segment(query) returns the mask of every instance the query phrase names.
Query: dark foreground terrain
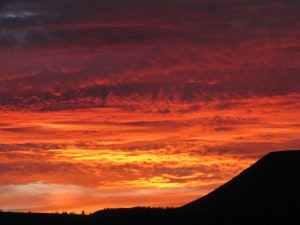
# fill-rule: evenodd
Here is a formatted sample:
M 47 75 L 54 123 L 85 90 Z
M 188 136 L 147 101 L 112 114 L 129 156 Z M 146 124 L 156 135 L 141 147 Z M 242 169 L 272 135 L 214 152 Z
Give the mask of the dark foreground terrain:
M 181 207 L 165 209 L 159 208 L 149 208 L 139 207 L 124 209 L 108 209 L 98 211 L 91 215 L 44 214 L 26 213 L 0 213 L 0 225 L 74 225 L 78 224 L 97 225 L 179 225 L 202 225 L 227 224 L 238 225 L 283 224 L 281 225 L 291 224 L 300 225 L 300 150 L 294 151 L 285 151 L 269 153 L 250 167 L 228 182 L 219 188 L 205 196 Z

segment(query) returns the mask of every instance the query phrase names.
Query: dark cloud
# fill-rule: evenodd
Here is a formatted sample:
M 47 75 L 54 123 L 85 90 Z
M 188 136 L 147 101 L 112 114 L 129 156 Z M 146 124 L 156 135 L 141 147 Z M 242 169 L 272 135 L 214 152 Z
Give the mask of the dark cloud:
M 0 52 L 0 94 L 0 106 L 4 107 L 52 110 L 67 108 L 80 108 L 114 106 L 129 108 L 130 103 L 143 102 L 157 106 L 159 112 L 166 113 L 170 111 L 169 104 L 208 102 L 217 100 L 240 99 L 256 96 L 268 96 L 285 95 L 299 92 L 299 57 L 297 53 L 299 20 L 299 7 L 293 7 L 299 3 L 292 1 L 223 1 L 216 3 L 202 0 L 182 1 L 142 1 L 131 0 L 126 2 L 117 0 L 109 1 L 45 1 L 33 0 L 20 3 L 16 1 L 7 1 L 0 9 L 0 48 L 4 50 Z M 219 108 L 227 107 L 225 102 Z
M 260 70 L 252 71 L 239 71 L 246 73 L 242 74 L 233 73 L 225 78 L 221 78 L 216 82 L 212 84 L 204 81 L 197 82 L 175 83 L 167 80 L 159 83 L 155 82 L 151 83 L 147 82 L 121 83 L 102 85 L 91 85 L 94 78 L 90 81 L 86 78 L 80 85 L 85 86 L 81 88 L 75 85 L 80 83 L 82 77 L 74 73 L 69 74 L 51 73 L 47 76 L 43 75 L 12 80 L 2 84 L 2 95 L 0 99 L 0 104 L 4 106 L 10 106 L 32 108 L 36 107 L 41 109 L 51 107 L 55 109 L 67 107 L 72 108 L 101 107 L 114 106 L 127 106 L 123 99 L 130 99 L 132 103 L 146 101 L 155 105 L 162 103 L 170 103 L 175 104 L 186 103 L 209 102 L 219 100 L 235 100 L 256 97 L 285 95 L 299 92 L 298 69 L 291 69 L 282 71 L 271 70 L 265 72 Z M 234 106 L 230 103 L 223 102 L 218 105 L 219 109 Z
M 236 44 L 249 38 L 262 29 L 268 32 L 276 31 L 280 27 L 281 31 L 276 34 L 283 35 L 288 31 L 294 28 L 298 11 L 291 5 L 284 3 L 271 5 L 246 1 L 240 2 L 234 1 L 214 3 L 206 1 L 146 1 L 121 1 L 117 0 L 111 1 L 68 1 L 29 1 L 21 3 L 15 2 L 8 2 L 0 12 L 0 21 L 3 25 L 2 33 L 6 33 L 5 38 L 15 40 L 15 44 L 24 44 L 20 41 L 20 36 L 27 36 L 31 37 L 26 29 L 41 29 L 54 39 L 45 39 L 43 32 L 36 32 L 37 42 L 42 37 L 53 45 L 65 46 L 74 45 L 84 45 L 135 44 L 152 41 L 158 42 L 164 39 L 173 43 L 192 43 L 211 46 Z M 13 28 L 8 33 L 7 28 Z
M 24 132 L 26 133 L 27 132 L 40 132 L 43 130 L 35 127 L 10 127 L 8 128 L 2 128 L 1 131 L 6 132 L 18 132 L 16 133 L 22 132 L 20 133 Z
M 24 188 L 30 192 L 40 189 L 43 196 L 57 196 L 51 203 L 77 193 L 77 189 L 70 184 L 95 188 L 95 196 L 88 194 L 73 205 L 92 204 L 97 205 L 115 201 L 118 208 L 120 203 L 132 202 L 132 195 L 146 196 L 140 193 L 146 191 L 152 202 L 153 193 L 167 187 L 171 194 L 163 193 L 159 199 L 166 204 L 168 196 L 179 205 L 189 196 L 198 197 L 199 193 L 189 193 L 190 189 L 201 191 L 201 195 L 234 176 L 267 152 L 282 149 L 295 149 L 299 147 L 297 109 L 299 105 L 300 81 L 299 77 L 300 15 L 299 0 L 224 0 L 220 1 L 202 0 L 72 0 L 7 0 L 0 3 L 0 111 L 2 121 L 0 125 L 0 169 L 2 190 L 14 197 L 4 198 L 4 202 L 12 209 L 12 202 L 17 202 L 20 193 L 24 194 Z M 24 198 L 28 207 L 33 201 L 39 202 L 39 209 L 46 210 L 45 198 L 31 198 Z M 57 195 L 45 194 L 47 188 L 62 194 Z M 180 195 L 173 191 L 181 187 Z M 70 190 L 67 195 L 59 190 Z M 84 189 L 84 193 L 90 193 L 90 188 Z
M 40 19 L 43 15 L 45 16 L 46 15 L 44 12 L 40 11 L 40 9 L 37 4 L 30 1 L 17 2 L 7 1 L 6 0 L 6 4 L 2 5 L 0 9 L 0 20 L 4 26 L 5 24 L 16 25 L 26 25 L 26 22 L 31 21 L 29 22 L 33 22 L 33 19 L 37 18 Z
M 38 27 L 32 27 L 30 28 L 26 28 L 18 30 L 7 28 L 0 29 L 0 41 L 1 45 L 6 46 L 18 44 L 23 45 L 34 45 L 41 44 L 47 42 L 51 38 L 46 30 L 43 29 Z
M 26 142 L 28 143 L 12 144 L 8 144 L 0 143 L 0 151 L 4 152 L 5 151 L 18 151 L 38 150 L 43 151 L 45 150 L 62 149 L 67 147 L 67 144 L 46 143 L 40 143 L 30 142 Z

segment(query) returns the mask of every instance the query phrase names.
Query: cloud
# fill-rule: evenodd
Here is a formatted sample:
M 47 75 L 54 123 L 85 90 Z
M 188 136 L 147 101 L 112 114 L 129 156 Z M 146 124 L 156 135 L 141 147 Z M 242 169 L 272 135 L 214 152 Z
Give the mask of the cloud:
M 79 197 L 84 195 L 85 189 L 79 186 L 74 185 L 70 185 L 52 184 L 40 182 L 31 183 L 18 185 L 0 185 L 1 195 L 1 203 L 2 210 L 23 211 L 28 211 L 30 210 L 37 211 L 41 208 L 45 207 L 54 208 L 64 208 L 65 204 L 60 201 L 60 199 L 64 199 L 64 202 L 68 205 L 74 204 L 74 200 Z
M 44 44 L 50 40 L 50 35 L 48 31 L 39 25 L 41 20 L 47 20 L 51 17 L 46 11 L 42 11 L 36 3 L 31 2 L 27 1 L 21 2 L 8 2 L 0 9 L 0 21 L 2 25 L 0 31 L 0 47 L 3 48 L 10 46 L 20 45 L 23 46 L 34 46 L 38 44 Z
M 169 81 L 148 83 L 144 82 L 106 84 L 100 85 L 90 85 L 88 80 L 80 85 L 87 87 L 76 87 L 82 78 L 78 75 L 74 74 L 69 75 L 65 74 L 49 73 L 49 75 L 42 75 L 14 80 L 4 82 L 2 92 L 4 91 L 3 96 L 0 100 L 0 104 L 15 107 L 36 108 L 44 110 L 71 108 L 108 107 L 125 107 L 139 105 L 143 108 L 142 102 L 156 107 L 160 110 L 170 110 L 170 105 L 178 105 L 184 103 L 194 104 L 195 103 L 207 103 L 222 100 L 228 101 L 219 104 L 219 109 L 226 108 L 226 104 L 232 105 L 228 100 L 239 100 L 257 97 L 267 97 L 287 95 L 299 92 L 299 80 L 295 74 L 299 70 L 291 70 L 286 73 L 268 72 L 264 74 L 248 72 L 238 76 L 234 74 L 223 81 L 222 77 L 218 82 L 214 84 L 199 82 L 194 82 L 178 83 Z
M 39 132 L 43 129 L 39 129 L 35 127 L 11 127 L 9 128 L 2 128 L 1 130 L 5 132 L 14 132 L 21 133 L 26 132 L 24 133 L 29 132 Z
M 282 4 L 265 5 L 247 2 L 226 2 L 212 3 L 205 1 L 191 1 L 187 2 L 181 1 L 166 1 L 162 2 L 154 1 L 141 3 L 134 1 L 123 2 L 117 1 L 91 1 L 87 2 L 79 1 L 74 2 L 64 1 L 55 1 L 47 2 L 33 1 L 22 3 L 7 4 L 0 15 L 6 28 L 18 25 L 13 31 L 18 34 L 19 30 L 29 26 L 44 29 L 54 37 L 50 44 L 62 47 L 71 46 L 87 46 L 136 45 L 143 43 L 149 43 L 193 44 L 212 47 L 237 45 L 249 39 L 249 35 L 254 37 L 257 31 L 263 30 L 273 32 L 280 26 L 282 33 L 289 32 L 296 26 L 297 11 L 293 9 L 293 4 L 281 3 Z M 274 17 L 274 11 L 282 17 Z M 78 18 L 78 11 L 82 13 Z M 260 22 L 256 19 L 261 17 Z M 19 35 L 12 35 L 13 38 Z
M 0 19 L 5 21 L 6 20 L 24 20 L 29 19 L 34 17 L 38 17 L 41 13 L 37 12 L 37 4 L 31 3 L 33 2 L 27 2 L 29 1 L 10 3 L 8 0 L 7 2 L 0 10 Z
M 47 31 L 41 28 L 37 27 L 33 27 L 29 28 L 26 28 L 21 30 L 17 30 L 8 28 L 4 28 L 0 29 L 0 39 L 1 45 L 6 46 L 17 44 L 26 45 L 36 45 L 42 43 L 48 42 L 50 39 L 50 37 Z
M 32 0 L 19 3 L 7 0 L 0 8 L 0 149 L 1 190 L 7 191 L 6 208 L 22 210 L 32 209 L 46 211 L 55 209 L 73 209 L 72 205 L 79 202 L 92 208 L 116 206 L 133 206 L 139 204 L 166 205 L 181 205 L 188 199 L 193 200 L 231 178 L 267 152 L 276 149 L 295 149 L 299 147 L 299 53 L 299 7 L 297 1 L 225 1 L 213 2 L 204 0 L 128 1 L 110 0 L 73 1 L 61 0 L 46 1 Z M 27 195 L 14 205 L 13 195 L 19 196 L 19 191 L 25 191 Z M 63 195 L 69 196 L 66 204 L 59 202 Z M 49 206 L 42 203 L 49 201 Z
M 156 190 L 142 188 L 144 189 L 123 190 L 113 189 L 109 190 L 101 189 L 95 189 L 74 185 L 65 185 L 54 183 L 35 182 L 21 185 L 0 185 L 0 203 L 4 211 L 12 210 L 10 211 L 55 212 L 61 212 L 63 211 L 81 213 L 83 209 L 87 213 L 92 213 L 100 209 L 111 207 L 118 207 L 121 201 L 125 203 L 124 207 L 138 206 L 165 206 L 178 205 L 182 204 L 177 197 L 184 195 L 187 202 L 200 196 L 207 192 L 212 187 L 208 185 L 201 188 L 173 188 L 171 194 L 169 189 L 163 188 Z M 157 198 L 153 200 L 152 196 L 157 196 Z M 145 199 L 148 199 L 147 203 L 145 203 Z M 80 202 L 80 206 L 78 206 L 78 202 Z
M 299 92 L 299 61 L 296 52 L 299 44 L 297 37 L 299 24 L 297 19 L 299 15 L 293 6 L 293 2 L 282 2 L 266 4 L 245 1 L 241 3 L 235 1 L 215 3 L 204 1 L 192 1 L 186 2 L 179 0 L 166 3 L 148 2 L 143 4 L 133 1 L 122 3 L 118 1 L 93 1 L 86 3 L 78 1 L 71 4 L 67 1 L 55 1 L 47 2 L 31 1 L 23 4 L 7 3 L 2 9 L 3 24 L 8 24 L 3 15 L 8 12 L 18 13 L 30 11 L 43 14 L 38 23 L 27 21 L 25 25 L 15 22 L 15 26 L 4 26 L 0 32 L 1 48 L 0 57 L 1 101 L 2 107 L 39 109 L 44 110 L 59 110 L 69 108 L 81 108 L 113 106 L 133 109 L 136 102 L 146 108 L 153 106 L 157 112 L 167 113 L 173 110 L 171 104 L 180 104 L 249 98 L 256 96 L 269 96 L 286 95 Z M 190 111 L 193 107 L 186 107 L 181 111 Z M 78 17 L 77 13 L 79 9 L 83 16 Z M 20 44 L 23 48 L 12 48 Z M 121 9 L 127 9 L 125 15 Z M 115 8 L 116 3 L 120 8 Z
M 66 144 L 50 143 L 52 142 L 47 143 L 43 142 L 38 143 L 30 142 L 26 142 L 28 143 L 12 144 L 5 144 L 1 143 L 0 146 L 0 150 L 1 152 L 6 151 L 12 151 L 17 150 L 17 151 L 21 150 L 22 151 L 35 150 L 39 150 L 44 151 L 42 150 L 59 149 L 66 148 L 67 146 Z M 30 129 L 25 131 L 21 128 L 19 131 L 16 127 L 14 131 L 16 131 L 16 130 L 21 133 L 24 132 L 28 132 L 30 133 L 35 130 Z

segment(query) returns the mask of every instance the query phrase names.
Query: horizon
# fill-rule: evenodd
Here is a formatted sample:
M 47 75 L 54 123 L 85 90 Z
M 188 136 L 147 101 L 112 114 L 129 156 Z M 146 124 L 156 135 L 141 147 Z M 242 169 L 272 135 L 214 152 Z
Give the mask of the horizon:
M 53 0 L 49 1 L 27 0 L 20 2 L 9 0 L 0 5 L 0 206 L 3 211 L 28 212 L 74 212 L 79 214 L 84 210 L 87 214 L 105 208 L 145 206 L 158 207 L 178 207 L 205 195 L 234 177 L 269 152 L 293 149 L 300 149 L 300 75 L 300 3 L 292 0 L 250 1 L 224 0 L 214 3 L 204 0 L 188 0 L 141 1 L 95 0 L 86 1 Z

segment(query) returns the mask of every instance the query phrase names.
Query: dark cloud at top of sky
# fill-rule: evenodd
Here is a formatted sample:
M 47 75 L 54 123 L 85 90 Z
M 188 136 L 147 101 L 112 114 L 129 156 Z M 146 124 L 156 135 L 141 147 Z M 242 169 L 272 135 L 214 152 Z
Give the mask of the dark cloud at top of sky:
M 1 8 L 0 6 L 0 19 L 1 27 L 10 28 L 24 28 L 29 26 L 33 26 L 37 25 L 48 19 L 52 16 L 51 13 L 42 7 L 41 7 L 36 3 L 30 1 L 14 2 L 7 1 Z
M 22 107 L 34 104 L 49 104 L 61 102 L 74 102 L 98 99 L 100 107 L 110 103 L 106 100 L 114 96 L 120 99 L 129 99 L 167 100 L 173 102 L 186 102 L 209 101 L 215 99 L 257 96 L 272 96 L 299 92 L 299 64 L 300 12 L 299 1 L 247 1 L 227 0 L 215 2 L 204 0 L 166 0 L 162 1 L 132 0 L 92 0 L 88 1 L 78 0 L 71 1 L 63 0 L 44 1 L 40 0 L 8 1 L 0 4 L 0 105 Z
M 100 1 L 84 1 L 80 0 L 74 1 L 44 1 L 36 0 L 34 1 L 24 1 L 20 3 L 16 1 L 8 1 L 0 10 L 0 23 L 2 28 L 0 34 L 0 45 L 9 43 L 10 38 L 12 43 L 19 44 L 27 43 L 26 39 L 43 44 L 48 41 L 52 44 L 65 45 L 91 43 L 97 44 L 106 43 L 115 43 L 137 41 L 157 37 L 157 38 L 166 37 L 183 41 L 194 42 L 205 44 L 216 44 L 221 41 L 219 36 L 212 34 L 217 33 L 229 41 L 234 42 L 253 31 L 253 29 L 261 27 L 270 28 L 280 27 L 286 29 L 294 26 L 294 19 L 287 14 L 295 15 L 300 10 L 294 9 L 285 2 L 285 6 L 277 5 L 269 5 L 272 1 L 255 1 L 259 3 L 248 1 L 226 1 L 214 2 L 199 0 L 185 1 L 181 0 L 173 1 L 168 0 L 162 1 L 138 1 L 134 0 L 126 1 L 115 0 L 109 1 L 104 0 Z M 176 32 L 171 32 L 171 28 L 176 28 Z M 254 6 L 260 9 L 253 10 Z M 285 17 L 279 17 L 282 13 Z M 159 29 L 162 25 L 165 29 Z M 49 37 L 45 38 L 47 32 Z M 122 30 L 119 26 L 123 26 Z

